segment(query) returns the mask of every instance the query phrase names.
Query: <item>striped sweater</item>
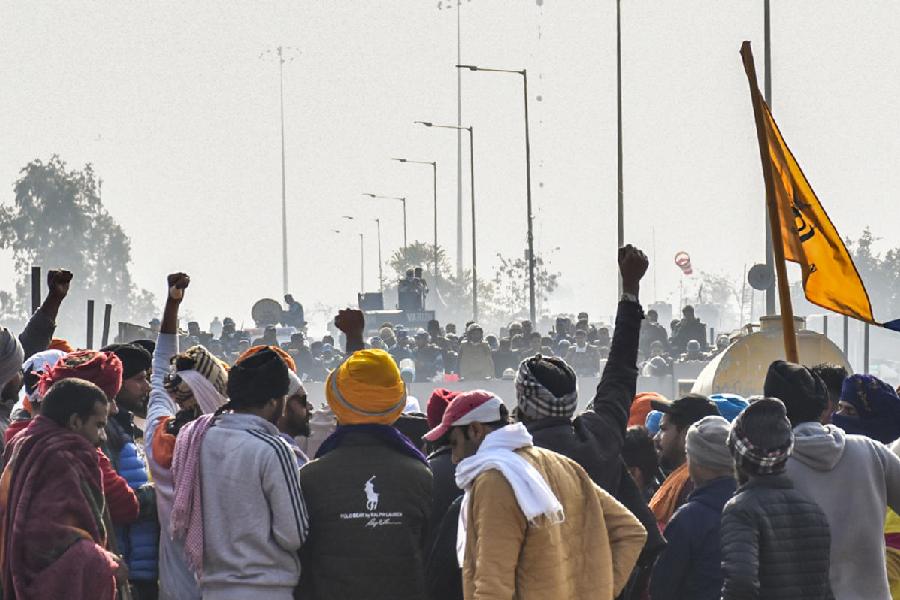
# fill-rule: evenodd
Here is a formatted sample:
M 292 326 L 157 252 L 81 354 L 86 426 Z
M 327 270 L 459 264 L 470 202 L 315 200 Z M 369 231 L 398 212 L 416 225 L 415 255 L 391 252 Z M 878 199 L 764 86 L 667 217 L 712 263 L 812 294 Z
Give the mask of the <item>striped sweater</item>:
M 200 583 L 204 598 L 216 600 L 258 597 L 289 597 L 299 578 L 300 568 L 297 552 L 305 539 L 308 528 L 308 515 L 299 485 L 297 462 L 292 451 L 272 424 L 255 415 L 234 413 L 221 415 L 205 436 L 200 450 L 204 535 L 204 572 Z

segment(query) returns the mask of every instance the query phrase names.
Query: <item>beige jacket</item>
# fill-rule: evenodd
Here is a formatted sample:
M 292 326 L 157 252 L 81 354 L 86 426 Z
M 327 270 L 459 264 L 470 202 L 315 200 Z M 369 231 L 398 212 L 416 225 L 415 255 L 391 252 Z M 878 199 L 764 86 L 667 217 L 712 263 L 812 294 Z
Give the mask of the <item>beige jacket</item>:
M 506 479 L 499 470 L 488 470 L 477 477 L 473 484 L 467 522 L 467 532 L 463 576 L 464 596 L 466 600 L 573 600 L 580 599 L 613 600 L 625 586 L 644 544 L 647 533 L 636 517 L 609 494 L 594 484 L 583 469 L 575 462 L 553 451 L 532 447 L 517 451 L 539 471 L 563 505 L 566 521 L 556 526 L 542 522 L 532 525 L 527 522 Z

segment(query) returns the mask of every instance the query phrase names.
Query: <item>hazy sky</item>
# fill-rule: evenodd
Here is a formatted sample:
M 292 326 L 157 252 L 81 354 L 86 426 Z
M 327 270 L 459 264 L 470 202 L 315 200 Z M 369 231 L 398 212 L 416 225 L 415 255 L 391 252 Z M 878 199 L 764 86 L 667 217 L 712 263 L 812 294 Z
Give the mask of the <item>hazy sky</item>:
M 17 172 L 30 160 L 57 153 L 73 167 L 92 161 L 103 180 L 103 203 L 132 238 L 135 282 L 163 296 L 165 274 L 178 268 L 193 275 L 190 310 L 203 321 L 226 314 L 248 321 L 251 302 L 281 293 L 278 65 L 258 55 L 280 43 L 303 51 L 284 68 L 291 289 L 310 312 L 318 301 L 331 304 L 354 301 L 359 279 L 358 230 L 365 228 L 367 288 L 378 289 L 374 217 L 383 217 L 385 254 L 402 244 L 400 203 L 362 199 L 362 192 L 409 196 L 409 239 L 432 240 L 431 176 L 428 169 L 391 163 L 391 156 L 438 161 L 440 241 L 455 256 L 456 204 L 456 134 L 413 126 L 416 119 L 450 123 L 456 120 L 456 15 L 433 0 L 234 2 L 0 2 L 0 151 L 1 201 L 11 204 Z M 671 260 L 678 249 L 691 252 L 695 268 L 740 277 L 744 266 L 762 260 L 763 186 L 747 84 L 738 53 L 742 39 L 752 40 L 762 78 L 763 0 L 623 1 L 626 238 L 653 253 L 658 260 L 645 285 L 646 295 L 664 298 L 677 287 L 680 273 Z M 564 276 L 551 309 L 608 313 L 615 299 L 616 109 L 615 96 L 615 2 L 589 0 L 473 0 L 462 5 L 462 62 L 530 71 L 536 246 Z M 865 225 L 894 247 L 900 242 L 900 212 L 897 208 L 900 107 L 900 8 L 895 2 L 773 1 L 773 110 L 783 133 L 841 234 L 857 238 Z M 495 254 L 520 255 L 524 246 L 525 176 L 520 77 L 467 72 L 463 74 L 463 124 L 474 124 L 481 274 L 491 275 Z M 12 289 L 14 274 L 7 254 L 2 262 L 4 289 Z M 470 261 L 468 197 L 466 192 L 464 260 Z M 352 225 L 340 219 L 345 213 L 358 216 Z

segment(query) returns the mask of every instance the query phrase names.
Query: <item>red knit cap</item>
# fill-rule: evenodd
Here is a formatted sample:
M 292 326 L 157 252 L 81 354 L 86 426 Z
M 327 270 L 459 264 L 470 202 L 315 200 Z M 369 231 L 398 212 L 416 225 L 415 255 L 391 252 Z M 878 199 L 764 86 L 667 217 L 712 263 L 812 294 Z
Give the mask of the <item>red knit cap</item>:
M 115 399 L 121 387 L 123 369 L 121 361 L 114 353 L 85 350 L 71 353 L 62 358 L 50 371 L 42 375 L 39 385 L 40 396 L 45 396 L 50 387 L 58 381 L 69 378 L 80 378 L 93 383 L 103 390 L 109 400 Z
M 437 427 L 441 422 L 444 413 L 447 407 L 461 392 L 453 391 L 443 388 L 436 388 L 433 392 L 427 403 L 426 415 L 429 429 Z

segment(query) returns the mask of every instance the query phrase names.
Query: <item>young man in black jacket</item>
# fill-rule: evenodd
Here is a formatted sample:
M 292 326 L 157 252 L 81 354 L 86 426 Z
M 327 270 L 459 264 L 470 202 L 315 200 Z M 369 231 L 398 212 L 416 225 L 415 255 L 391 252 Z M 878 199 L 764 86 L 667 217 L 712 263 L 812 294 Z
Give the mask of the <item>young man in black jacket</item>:
M 534 445 L 552 450 L 572 459 L 582 466 L 594 482 L 612 495 L 637 517 L 648 532 L 648 538 L 631 581 L 619 598 L 639 598 L 647 584 L 650 568 L 665 544 L 644 498 L 625 466 L 621 455 L 630 408 L 636 393 L 638 347 L 643 312 L 638 300 L 640 283 L 649 265 L 647 257 L 638 248 L 628 245 L 619 249 L 618 260 L 623 282 L 623 295 L 618 307 L 615 330 L 608 361 L 592 402 L 582 414 L 573 420 L 577 402 L 575 373 L 562 360 L 536 357 L 523 362 L 516 380 L 518 407 L 517 418 L 525 424 L 534 439 Z
M 787 460 L 793 448 L 794 438 L 784 405 L 780 400 L 767 398 L 751 404 L 733 423 L 728 442 L 741 486 L 734 497 L 725 505 L 721 523 L 721 547 L 724 581 L 721 600 L 738 600 L 756 598 L 771 600 L 820 600 L 833 598 L 829 579 L 830 559 L 830 531 L 827 517 L 818 504 L 794 489 L 792 481 L 784 473 Z

